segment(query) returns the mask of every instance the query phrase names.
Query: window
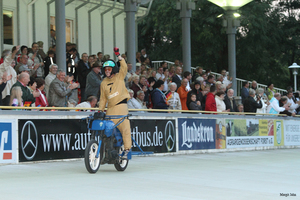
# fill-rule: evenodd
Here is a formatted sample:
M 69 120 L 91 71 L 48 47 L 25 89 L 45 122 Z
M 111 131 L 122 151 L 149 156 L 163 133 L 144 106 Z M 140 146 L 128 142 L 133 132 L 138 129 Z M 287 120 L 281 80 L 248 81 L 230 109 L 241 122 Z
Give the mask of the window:
M 3 35 L 4 37 L 3 42 L 4 44 L 13 45 L 13 12 L 11 11 L 3 10 Z
M 71 42 L 71 44 L 74 40 L 73 31 L 73 20 L 66 19 L 65 21 L 66 23 L 66 42 Z M 56 30 L 55 21 L 55 17 L 51 16 L 50 19 L 50 31 L 51 29 Z

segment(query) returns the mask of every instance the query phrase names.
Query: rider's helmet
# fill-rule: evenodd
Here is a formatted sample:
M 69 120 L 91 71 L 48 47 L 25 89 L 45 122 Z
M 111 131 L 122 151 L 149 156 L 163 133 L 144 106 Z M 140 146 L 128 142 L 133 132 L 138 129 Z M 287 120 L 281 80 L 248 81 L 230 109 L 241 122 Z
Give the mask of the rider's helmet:
M 105 68 L 108 67 L 112 67 L 112 70 L 111 75 L 114 74 L 118 73 L 119 70 L 118 67 L 117 63 L 113 60 L 110 59 L 108 60 L 107 61 L 103 63 L 102 70 L 102 75 L 103 73 L 105 77 L 106 76 L 105 73 Z

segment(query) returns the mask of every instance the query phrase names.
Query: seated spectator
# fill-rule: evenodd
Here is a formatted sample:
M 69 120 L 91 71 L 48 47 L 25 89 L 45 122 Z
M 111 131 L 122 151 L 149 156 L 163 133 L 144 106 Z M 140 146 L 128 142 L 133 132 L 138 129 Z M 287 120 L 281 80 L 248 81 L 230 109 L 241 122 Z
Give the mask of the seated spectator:
M 207 95 L 210 91 L 210 89 L 211 85 L 206 85 L 204 89 L 204 90 L 201 91 L 203 97 L 201 102 L 202 108 L 202 110 L 205 110 L 205 107 Z
M 257 82 L 254 80 L 253 80 L 251 85 L 251 89 L 254 89 L 256 91 L 258 89 L 257 86 Z
M 23 93 L 22 95 L 22 90 L 20 86 L 16 86 L 12 88 L 10 97 L 10 101 L 9 106 L 16 106 L 23 107 L 23 102 L 22 97 Z
M 169 106 L 167 104 L 165 94 L 162 92 L 164 88 L 164 82 L 162 80 L 158 80 L 156 83 L 155 88 L 151 95 L 152 99 L 153 107 L 153 109 L 168 109 Z
M 299 108 L 300 101 L 295 101 L 293 97 L 294 97 L 293 94 L 293 92 L 292 91 L 288 91 L 287 94 L 287 103 L 291 104 L 290 105 L 289 109 L 288 111 L 293 114 L 293 113 L 297 113 L 296 110 L 297 109 Z
M 50 70 L 50 66 L 55 63 L 56 63 L 56 61 L 55 52 L 53 50 L 49 50 L 47 54 L 48 55 L 44 60 L 45 67 L 44 68 L 45 77 L 47 77 L 47 74 L 48 76 Z
M 7 84 L 8 79 L 7 72 L 4 72 L 0 80 L 0 102 L 1 104 L 0 105 L 2 105 L 2 93 L 5 88 Z
M 43 107 L 47 107 L 49 105 L 48 102 L 47 98 L 46 97 L 46 93 L 44 91 L 45 83 L 44 79 L 40 78 L 37 78 L 36 81 L 36 89 L 40 94 L 40 96 L 36 98 L 35 106 L 38 107 L 38 106 Z
M 135 94 L 134 97 L 135 99 L 137 95 L 137 93 L 140 89 L 141 91 L 142 89 L 142 88 L 139 84 L 140 77 L 139 76 L 135 74 L 135 75 L 132 76 L 132 81 L 130 89 L 133 90 L 134 94 Z
M 249 85 L 248 81 L 246 81 L 242 83 L 243 87 L 242 86 L 241 93 L 242 103 L 244 104 L 245 99 L 249 96 Z
M 95 96 L 89 96 L 86 101 L 83 102 L 75 106 L 75 107 L 82 108 L 95 108 L 95 107 L 97 103 L 97 97 Z M 84 110 L 87 111 L 91 111 L 89 110 Z
M 188 83 L 188 79 L 184 78 L 181 83 L 181 85 L 178 89 L 177 92 L 179 95 L 181 102 L 182 110 L 188 110 L 187 103 L 186 104 L 187 100 L 187 95 L 190 90 L 190 89 L 187 88 Z
M 216 103 L 215 98 L 216 91 L 216 87 L 215 85 L 211 85 L 210 90 L 210 91 L 207 95 L 205 105 L 205 111 L 217 111 Z
M 22 93 L 22 99 L 25 104 L 26 102 L 31 103 L 29 104 L 35 103 L 35 98 L 40 96 L 39 92 L 35 91 L 31 92 L 28 88 L 27 86 L 30 80 L 30 77 L 28 73 L 24 72 L 19 75 L 18 80 L 12 87 L 12 89 L 17 86 L 21 87 Z
M 28 86 L 27 86 L 31 93 L 34 91 L 36 91 L 36 88 L 37 84 L 35 78 L 30 77 L 30 82 L 29 80 Z
M 266 86 L 268 87 L 266 91 L 265 90 L 267 97 L 268 95 L 268 99 L 271 100 L 274 96 L 274 95 L 276 92 L 274 88 L 274 84 L 272 83 L 270 83 Z
M 270 104 L 267 108 L 267 113 L 274 114 L 279 114 L 279 112 L 283 112 L 284 110 L 288 110 L 289 108 L 287 104 L 282 106 L 281 108 L 279 105 L 279 101 L 281 98 L 281 94 L 279 93 L 275 93 L 271 100 L 270 99 Z
M 189 101 L 190 102 L 189 105 L 190 110 L 199 110 L 200 112 L 201 108 L 201 104 L 200 101 L 196 101 L 196 95 L 197 94 L 191 93 Z
M 177 84 L 175 83 L 170 82 L 169 84 L 169 88 L 170 90 L 168 94 L 166 96 L 167 102 L 169 106 L 168 110 L 182 110 L 181 102 L 180 99 L 179 95 L 176 91 L 177 87 Z
M 288 102 L 288 98 L 284 96 L 279 100 L 279 106 L 282 107 L 285 105 L 289 106 L 287 107 L 290 108 L 290 104 Z M 283 110 L 285 111 L 282 111 L 278 114 L 286 114 L 288 116 L 293 116 L 293 117 L 297 114 L 294 112 L 292 113 L 287 110 Z
M 233 89 L 229 89 L 227 92 L 227 94 L 224 98 L 224 102 L 226 106 L 226 110 L 229 110 L 229 112 L 238 112 L 238 108 L 237 107 L 236 102 L 233 95 L 234 95 L 234 91 Z
M 190 97 L 192 93 L 196 95 L 196 102 L 198 105 L 198 101 L 201 106 L 202 107 L 201 103 L 203 99 L 203 95 L 200 89 L 201 87 L 201 85 L 199 81 L 195 81 L 194 86 L 193 84 L 192 90 L 188 92 L 187 97 L 187 106 L 190 111 L 189 104 L 190 106 L 190 103 L 191 97 Z M 201 76 L 200 78 L 202 78 Z M 201 109 L 202 111 L 202 108 Z
M 254 99 L 255 95 L 255 91 L 252 89 L 249 90 L 249 95 L 244 101 L 244 112 L 255 113 L 256 113 L 258 108 L 262 108 L 262 102 L 260 96 L 257 96 L 257 100 Z
M 243 104 L 239 104 L 238 107 L 238 112 L 244 112 L 244 108 Z
M 49 98 L 49 88 L 52 81 L 56 78 L 56 74 L 58 69 L 58 66 L 55 64 L 51 64 L 49 70 L 50 70 L 48 75 L 46 76 L 45 81 L 45 88 L 44 88 L 46 95 L 47 98 Z
M 138 101 L 134 98 L 134 91 L 130 89 L 128 89 L 129 95 L 130 95 L 130 99 L 127 101 L 128 109 L 142 109 L 142 107 Z
M 74 107 L 78 104 L 79 100 L 79 96 L 80 96 L 78 93 L 78 89 L 79 87 L 72 89 L 71 95 L 67 97 L 68 108 L 69 107 Z M 66 87 L 68 87 L 74 83 L 74 78 L 74 74 L 72 73 L 68 73 L 65 78 L 64 82 L 65 82 Z M 77 82 L 75 82 L 75 83 L 79 83 Z
M 215 98 L 217 110 L 217 112 L 230 112 L 230 109 L 227 109 L 226 111 L 226 106 L 224 102 L 225 93 L 222 91 L 220 91 L 215 94 Z
M 158 69 L 158 70 L 156 74 L 156 78 L 157 80 L 161 80 L 164 81 L 164 87 L 163 92 L 166 92 L 168 89 L 169 77 L 169 73 L 168 68 L 163 68 L 165 67 L 161 66 Z
M 205 80 L 207 86 L 208 85 L 214 85 L 215 83 L 215 76 L 212 74 L 211 74 L 207 76 L 207 80 Z
M 189 90 L 191 90 L 191 82 L 192 76 L 190 72 L 186 71 L 183 73 L 183 78 L 187 79 L 188 81 L 186 88 Z
M 136 99 L 141 106 L 142 109 L 147 109 L 146 102 L 144 101 L 145 95 L 144 91 L 141 90 L 137 92 L 137 98 Z
M 48 100 L 49 102 L 49 106 L 62 107 L 66 107 L 67 105 L 67 101 L 66 97 L 69 96 L 67 97 L 71 96 L 73 90 L 77 88 L 79 84 L 77 83 L 73 83 L 67 87 L 64 81 L 66 76 L 65 72 L 61 70 L 58 70 L 56 78 L 54 79 L 50 85 L 49 90 L 49 96 Z
M 44 74 L 44 63 L 42 57 L 39 53 L 39 47 L 37 43 L 36 42 L 32 43 L 32 53 L 31 51 L 28 55 L 28 57 L 34 61 L 35 68 L 37 65 L 36 72 L 36 77 L 40 78 L 44 78 L 45 77 Z
M 257 94 L 254 98 L 254 100 L 258 101 L 257 100 L 258 98 L 261 99 L 262 107 L 263 108 L 258 108 L 257 111 L 257 113 L 266 113 L 267 106 L 270 104 L 267 100 L 266 102 L 263 97 L 264 93 L 264 89 L 263 88 L 259 88 L 256 90 Z
M 17 55 L 17 63 L 21 62 L 20 61 L 20 59 L 23 54 L 26 55 L 28 54 L 28 47 L 24 45 L 23 46 L 22 45 L 20 49 L 21 53 Z

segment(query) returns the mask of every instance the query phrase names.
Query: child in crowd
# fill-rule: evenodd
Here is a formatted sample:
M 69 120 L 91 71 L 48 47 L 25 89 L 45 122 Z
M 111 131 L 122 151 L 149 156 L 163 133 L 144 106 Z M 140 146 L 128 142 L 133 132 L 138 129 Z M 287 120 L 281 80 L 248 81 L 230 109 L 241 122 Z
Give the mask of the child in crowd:
M 192 99 L 190 99 L 191 101 L 189 105 L 190 110 L 201 110 L 201 105 L 199 101 L 197 103 L 196 98 L 196 94 L 192 93 L 190 98 Z
M 16 87 L 13 87 L 11 91 L 10 102 L 10 106 L 18 106 L 23 107 L 23 102 L 22 97 L 23 93 L 21 89 L 22 88 L 18 86 L 14 86 Z

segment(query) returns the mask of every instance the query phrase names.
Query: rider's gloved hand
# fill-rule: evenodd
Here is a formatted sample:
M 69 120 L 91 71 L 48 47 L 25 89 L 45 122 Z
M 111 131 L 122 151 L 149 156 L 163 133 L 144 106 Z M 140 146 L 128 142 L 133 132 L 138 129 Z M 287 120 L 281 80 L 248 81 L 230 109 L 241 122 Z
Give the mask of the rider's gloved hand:
M 117 47 L 115 47 L 114 50 L 115 55 L 118 57 L 120 55 L 119 50 L 119 48 Z

